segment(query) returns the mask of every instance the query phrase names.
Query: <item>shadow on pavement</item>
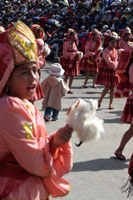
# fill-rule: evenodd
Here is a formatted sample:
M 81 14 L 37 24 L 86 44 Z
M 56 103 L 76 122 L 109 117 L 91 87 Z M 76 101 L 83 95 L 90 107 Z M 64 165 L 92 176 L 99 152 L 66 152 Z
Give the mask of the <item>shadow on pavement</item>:
M 114 118 L 112 119 L 103 119 L 104 121 L 104 123 L 116 123 L 119 124 L 117 123 L 122 124 L 121 120 L 120 122 L 120 118 Z
M 85 161 L 79 162 L 74 163 L 73 167 L 71 171 L 73 172 L 86 171 L 93 171 L 110 170 L 121 170 L 125 168 L 128 168 L 128 161 L 130 160 L 122 161 L 121 161 L 115 158 L 116 157 L 112 157 L 110 158 L 102 158 L 94 160 Z

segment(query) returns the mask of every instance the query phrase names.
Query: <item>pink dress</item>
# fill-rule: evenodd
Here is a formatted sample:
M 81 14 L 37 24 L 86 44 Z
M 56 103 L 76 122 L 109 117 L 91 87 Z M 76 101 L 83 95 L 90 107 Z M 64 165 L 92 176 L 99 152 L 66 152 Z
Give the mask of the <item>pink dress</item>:
M 128 123 L 132 124 L 131 123 L 133 124 L 133 63 L 132 63 L 129 68 L 129 80 L 131 91 L 131 92 L 128 98 L 127 99 L 123 112 L 121 116 L 121 121 L 125 122 L 123 123 Z
M 80 61 L 78 60 L 77 53 L 78 51 L 76 43 L 72 43 L 72 41 L 68 39 L 68 40 L 65 41 L 63 45 L 63 54 L 60 59 L 60 62 L 62 66 L 65 71 L 64 75 L 69 76 L 78 76 L 80 71 L 79 70 L 79 63 Z
M 99 50 L 98 50 L 101 45 L 101 43 L 98 39 L 98 41 L 91 40 L 87 40 L 85 47 L 85 52 L 84 56 L 81 61 L 80 64 L 80 70 L 85 71 L 98 72 L 99 64 L 100 53 Z M 97 55 L 96 57 L 94 56 Z
M 128 97 L 130 92 L 130 85 L 126 77 L 126 69 L 129 63 L 130 59 L 132 53 L 133 43 L 129 41 L 127 44 L 124 40 L 121 39 L 119 43 L 119 58 L 118 67 L 116 73 L 119 78 L 119 80 L 117 84 L 116 89 L 114 93 L 115 97 L 119 98 L 122 97 Z
M 99 71 L 97 77 L 96 83 L 102 85 L 104 85 L 110 87 L 114 87 L 116 85 L 117 81 L 117 77 L 115 76 L 115 72 L 117 68 L 117 57 L 118 59 L 117 51 L 116 49 L 110 50 L 107 46 L 104 51 L 102 55 L 102 59 L 100 65 Z
M 53 156 L 51 154 L 49 148 L 50 141 L 52 140 L 54 133 L 48 136 L 46 130 L 43 119 L 40 113 L 36 107 L 27 100 L 24 102 L 18 98 L 5 96 L 0 98 L 0 199 L 21 200 L 37 200 L 48 199 L 50 194 L 54 197 L 66 195 L 70 189 L 70 184 L 66 180 L 62 178 L 63 175 L 69 172 L 72 167 L 72 149 L 70 141 L 58 148 Z M 52 174 L 49 176 L 50 172 Z

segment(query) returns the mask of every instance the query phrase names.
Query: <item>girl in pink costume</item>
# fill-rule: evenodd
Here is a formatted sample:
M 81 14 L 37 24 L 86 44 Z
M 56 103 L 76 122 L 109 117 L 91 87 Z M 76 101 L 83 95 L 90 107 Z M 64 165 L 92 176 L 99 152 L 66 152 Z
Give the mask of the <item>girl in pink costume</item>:
M 104 97 L 106 95 L 109 90 L 110 92 L 110 96 L 109 107 L 107 108 L 112 109 L 113 109 L 112 102 L 113 102 L 114 88 L 117 82 L 117 77 L 115 76 L 115 72 L 117 68 L 117 63 L 118 55 L 117 51 L 115 47 L 116 47 L 116 38 L 114 37 L 110 37 L 110 39 L 108 41 L 108 47 L 106 48 L 105 49 L 102 55 L 102 59 L 103 58 L 100 64 L 99 74 L 98 72 L 96 83 L 102 85 L 104 85 L 104 89 L 103 90 L 100 98 L 98 103 L 98 107 L 100 108 Z
M 50 195 L 53 197 L 65 196 L 70 190 L 70 184 L 66 180 L 62 178 L 63 175 L 69 172 L 72 167 L 72 149 L 70 141 L 72 130 L 68 125 L 60 129 L 49 135 L 47 133 L 43 119 L 39 111 L 30 101 L 34 96 L 39 79 L 37 67 L 37 47 L 36 40 L 30 28 L 20 21 L 18 21 L 15 26 L 1 34 L 0 32 L 0 199 L 9 200 L 41 200 L 43 199 L 48 200 Z
M 125 133 L 122 138 L 119 146 L 115 152 L 114 154 L 115 154 L 117 158 L 121 160 L 125 160 L 127 158 L 122 154 L 124 153 L 122 153 L 126 145 L 131 138 L 132 138 L 133 134 L 133 52 L 132 50 L 132 55 L 130 59 L 128 74 L 129 74 L 129 79 L 128 81 L 131 89 L 131 93 L 127 99 L 126 105 L 125 106 L 121 117 L 121 121 L 123 121 L 125 123 L 131 124 L 130 125 L 129 129 L 125 132 Z
M 44 68 L 44 67 L 46 63 L 46 57 L 43 53 L 43 48 L 45 44 L 44 42 L 44 38 L 45 34 L 43 29 L 40 25 L 36 24 L 33 24 L 31 27 L 32 30 L 36 38 L 36 40 L 38 48 L 39 65 L 39 68 Z
M 95 84 L 96 78 L 96 77 L 99 67 L 100 52 L 99 48 L 100 50 L 101 44 L 101 33 L 96 29 L 94 29 L 92 33 L 90 35 L 86 43 L 85 47 L 85 51 L 83 59 L 81 61 L 80 66 L 80 70 L 87 72 L 83 87 L 83 88 L 87 88 L 87 82 L 90 75 L 90 72 L 93 72 L 93 87 L 96 88 L 96 82 Z
M 65 76 L 64 81 L 67 83 L 68 78 L 70 77 L 69 83 L 68 85 L 70 89 L 68 92 L 68 93 L 73 94 L 73 91 L 71 89 L 74 77 L 74 76 L 78 76 L 80 71 L 79 70 L 79 64 L 81 57 L 81 52 L 78 51 L 77 47 L 77 43 L 78 41 L 76 32 L 72 29 L 69 29 L 66 38 L 66 40 L 63 45 L 63 54 L 60 59 L 60 62 L 62 66 L 65 71 L 64 76 Z

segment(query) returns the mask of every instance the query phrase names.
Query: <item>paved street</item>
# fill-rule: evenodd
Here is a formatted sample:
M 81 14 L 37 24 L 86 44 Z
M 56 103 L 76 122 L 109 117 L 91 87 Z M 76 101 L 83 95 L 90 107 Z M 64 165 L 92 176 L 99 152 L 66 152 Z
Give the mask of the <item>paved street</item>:
M 73 133 L 72 141 L 73 151 L 73 168 L 71 172 L 64 177 L 71 183 L 71 189 L 70 193 L 66 196 L 62 198 L 55 198 L 58 200 L 64 199 L 65 200 L 125 200 L 127 199 L 125 194 L 121 193 L 121 187 L 126 181 L 128 177 L 127 174 L 127 170 L 130 156 L 133 150 L 132 145 L 132 140 L 128 143 L 126 147 L 124 152 L 127 158 L 127 161 L 120 161 L 116 159 L 113 154 L 115 150 L 118 146 L 124 132 L 128 129 L 129 125 L 120 122 L 120 116 L 125 103 L 126 99 L 114 99 L 113 105 L 115 109 L 110 111 L 108 108 L 109 100 L 107 95 L 104 100 L 101 109 L 97 110 L 97 114 L 100 118 L 104 120 L 104 127 L 105 131 L 102 135 L 101 139 L 97 141 L 92 141 L 88 143 L 84 143 L 79 147 L 74 146 L 78 141 L 77 137 L 75 133 Z M 88 81 L 88 88 L 84 89 L 82 87 L 85 78 L 83 75 L 74 79 L 73 86 L 73 90 L 74 94 L 68 94 L 62 99 L 63 105 L 63 111 L 59 115 L 59 120 L 55 122 L 50 122 L 46 123 L 47 132 L 50 133 L 61 127 L 65 125 L 66 117 L 66 112 L 68 108 L 76 98 L 91 98 L 98 99 L 101 94 L 102 88 L 100 85 L 97 89 L 92 88 L 92 81 L 91 77 Z M 42 74 L 41 79 L 45 78 L 48 75 L 46 71 L 50 68 L 48 63 L 43 71 L 42 69 Z M 42 100 L 39 101 L 34 104 L 40 109 L 43 116 L 43 112 L 41 109 L 41 104 Z

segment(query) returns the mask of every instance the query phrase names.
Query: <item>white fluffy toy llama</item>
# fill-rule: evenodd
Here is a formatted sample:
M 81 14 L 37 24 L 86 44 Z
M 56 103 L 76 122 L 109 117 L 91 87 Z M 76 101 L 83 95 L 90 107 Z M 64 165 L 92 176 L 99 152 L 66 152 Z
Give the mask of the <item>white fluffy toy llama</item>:
M 82 99 L 77 99 L 76 102 L 74 102 L 68 110 L 67 113 L 67 117 L 68 115 L 66 122 L 72 127 L 74 131 L 76 131 L 78 137 L 80 141 L 78 145 L 77 143 L 76 146 L 80 146 L 83 142 L 86 142 L 94 139 L 98 139 L 101 137 L 101 133 L 105 132 L 104 131 L 103 124 L 103 120 L 99 119 L 96 115 L 96 110 L 98 106 L 98 104 L 97 100 L 90 99 L 86 99 L 86 101 Z

